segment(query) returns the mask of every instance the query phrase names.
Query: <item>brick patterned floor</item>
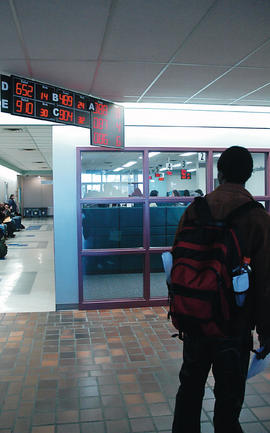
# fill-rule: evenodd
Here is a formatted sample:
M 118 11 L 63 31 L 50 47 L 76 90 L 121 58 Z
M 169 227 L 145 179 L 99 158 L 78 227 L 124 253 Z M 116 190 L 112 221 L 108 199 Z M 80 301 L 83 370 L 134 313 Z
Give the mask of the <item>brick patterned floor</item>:
M 178 374 L 181 363 L 182 349 L 180 341 L 170 337 L 173 329 L 166 319 L 167 312 L 164 307 L 97 311 L 71 311 L 48 313 L 20 313 L 0 314 L 0 433 L 105 433 L 170 432 L 175 394 L 178 387 Z M 246 433 L 261 433 L 270 432 L 270 369 L 248 381 L 245 401 L 241 415 L 242 426 Z M 213 378 L 209 376 L 207 384 L 202 414 L 202 433 L 213 433 L 212 419 L 214 402 L 212 390 Z

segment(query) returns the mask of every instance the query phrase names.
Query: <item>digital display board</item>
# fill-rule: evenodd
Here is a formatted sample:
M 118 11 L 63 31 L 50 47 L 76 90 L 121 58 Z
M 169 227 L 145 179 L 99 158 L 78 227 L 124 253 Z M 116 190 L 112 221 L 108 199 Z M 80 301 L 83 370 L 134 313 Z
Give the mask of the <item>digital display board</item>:
M 96 108 L 91 117 L 91 143 L 100 146 L 108 146 L 108 142 L 112 144 L 117 148 L 123 148 L 123 137 L 124 133 L 123 128 L 124 120 L 122 107 L 116 105 L 108 102 L 109 103 L 96 103 Z
M 91 128 L 91 144 L 97 146 L 102 146 L 119 149 L 124 148 L 124 109 L 120 106 L 108 101 L 85 95 L 76 93 L 72 91 L 15 76 L 7 76 L 1 75 L 1 111 L 15 115 L 28 117 L 88 128 Z

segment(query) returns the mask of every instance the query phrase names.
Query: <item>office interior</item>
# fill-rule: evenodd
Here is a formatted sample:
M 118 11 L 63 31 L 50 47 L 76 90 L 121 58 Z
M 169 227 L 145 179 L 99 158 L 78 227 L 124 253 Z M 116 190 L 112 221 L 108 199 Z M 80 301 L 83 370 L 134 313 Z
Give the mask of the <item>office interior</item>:
M 21 209 L 25 228 L 8 241 L 8 255 L 0 263 L 0 316 L 3 332 L 24 332 L 7 336 L 23 346 L 21 358 L 8 370 L 13 378 L 3 392 L 10 392 L 8 407 L 4 401 L 0 414 L 0 432 L 51 433 L 97 431 L 104 432 L 169 431 L 173 408 L 177 375 L 181 361 L 181 344 L 169 337 L 174 332 L 166 318 L 167 290 L 160 253 L 170 250 L 179 220 L 187 207 L 198 194 L 207 194 L 217 187 L 217 160 L 223 150 L 232 145 L 244 146 L 252 152 L 255 171 L 245 187 L 269 210 L 270 197 L 269 66 L 270 35 L 269 30 L 270 4 L 262 1 L 241 0 L 237 3 L 208 0 L 187 2 L 167 1 L 89 1 L 42 2 L 12 0 L 0 4 L 0 38 L 5 42 L 0 49 L 0 74 L 21 76 L 118 103 L 125 109 L 125 150 L 115 150 L 91 145 L 89 129 L 0 113 L 0 202 L 5 202 L 13 192 Z M 270 432 L 269 403 L 269 369 L 250 384 L 242 415 L 245 432 Z M 202 415 L 202 432 L 213 433 L 213 379 L 209 376 Z M 16 372 L 22 376 L 22 360 L 31 343 L 37 352 L 29 351 L 23 384 L 26 402 L 9 400 L 18 398 Z M 45 332 L 46 341 L 60 338 L 42 350 L 39 329 Z M 82 349 L 79 355 L 72 345 L 76 332 L 80 334 Z M 79 395 L 79 407 L 72 396 L 70 379 Z M 41 395 L 39 387 L 50 385 L 50 397 Z M 57 389 L 55 406 L 49 403 L 54 385 Z M 30 409 L 30 391 L 39 403 Z M 61 339 L 68 339 L 69 347 L 62 350 Z M 108 374 L 108 383 L 99 378 Z

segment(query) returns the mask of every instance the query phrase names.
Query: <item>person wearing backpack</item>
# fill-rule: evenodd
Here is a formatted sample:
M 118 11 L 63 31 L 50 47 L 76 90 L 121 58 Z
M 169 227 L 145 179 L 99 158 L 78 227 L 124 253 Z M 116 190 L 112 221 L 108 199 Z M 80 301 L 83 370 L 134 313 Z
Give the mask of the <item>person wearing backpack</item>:
M 251 176 L 253 169 L 253 161 L 250 152 L 243 147 L 233 146 L 223 152 L 218 161 L 218 177 L 220 185 L 212 192 L 205 197 L 197 197 L 186 210 L 179 223 L 172 252 L 173 260 L 169 290 L 170 309 L 169 313 L 183 343 L 183 363 L 179 374 L 180 384 L 176 399 L 172 433 L 201 433 L 200 418 L 206 381 L 211 368 L 215 382 L 214 389 L 215 401 L 213 422 L 215 433 L 243 433 L 239 420 L 245 392 L 245 386 L 250 356 L 250 352 L 253 348 L 252 330 L 256 328 L 260 343 L 265 348 L 256 356 L 264 358 L 270 351 L 270 216 L 245 188 L 245 183 Z

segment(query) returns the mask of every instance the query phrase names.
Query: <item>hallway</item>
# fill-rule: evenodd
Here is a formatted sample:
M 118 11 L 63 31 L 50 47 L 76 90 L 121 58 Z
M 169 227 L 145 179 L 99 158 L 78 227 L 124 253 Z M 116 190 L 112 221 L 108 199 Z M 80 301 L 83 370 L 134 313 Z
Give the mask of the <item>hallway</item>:
M 15 233 L 15 238 L 7 240 L 8 249 L 8 253 L 4 259 L 0 260 L 0 312 L 28 312 L 55 311 L 54 267 L 53 236 L 53 218 L 23 219 L 25 229 Z

